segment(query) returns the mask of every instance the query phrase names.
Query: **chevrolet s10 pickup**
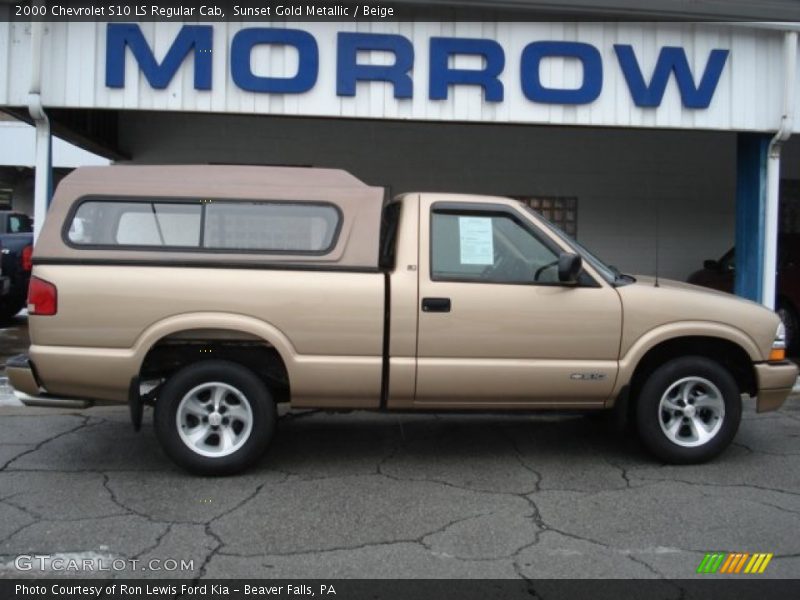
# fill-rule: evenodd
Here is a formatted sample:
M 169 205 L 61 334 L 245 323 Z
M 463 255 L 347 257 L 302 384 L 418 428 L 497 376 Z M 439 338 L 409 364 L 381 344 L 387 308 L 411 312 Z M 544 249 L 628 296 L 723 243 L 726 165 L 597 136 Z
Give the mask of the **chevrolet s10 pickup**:
M 740 424 L 743 396 L 755 397 L 758 411 L 776 410 L 796 382 L 797 368 L 785 358 L 784 331 L 777 314 L 757 304 L 686 284 L 621 274 L 520 202 L 500 197 L 412 192 L 387 201 L 384 189 L 367 186 L 346 172 L 326 169 L 234 166 L 122 166 L 78 168 L 60 183 L 34 252 L 28 303 L 31 344 L 29 353 L 7 361 L 7 373 L 19 397 L 27 405 L 85 407 L 94 404 L 129 404 L 135 428 L 141 426 L 143 405 L 153 405 L 156 435 L 167 455 L 184 468 L 204 474 L 228 474 L 248 467 L 263 454 L 276 428 L 276 403 L 327 410 L 424 411 L 609 411 L 626 416 L 654 456 L 671 463 L 706 462 L 729 446 Z

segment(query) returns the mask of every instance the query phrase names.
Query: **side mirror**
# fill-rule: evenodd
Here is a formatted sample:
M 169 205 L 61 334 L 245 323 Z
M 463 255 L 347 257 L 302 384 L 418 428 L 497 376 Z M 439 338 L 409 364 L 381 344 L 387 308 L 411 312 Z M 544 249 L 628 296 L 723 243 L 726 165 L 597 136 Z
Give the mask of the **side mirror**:
M 720 266 L 718 260 L 708 259 L 703 262 L 703 267 L 708 270 L 716 271 L 720 271 Z
M 579 255 L 571 253 L 560 253 L 558 261 L 558 277 L 560 282 L 567 283 L 576 283 L 582 268 L 582 260 Z

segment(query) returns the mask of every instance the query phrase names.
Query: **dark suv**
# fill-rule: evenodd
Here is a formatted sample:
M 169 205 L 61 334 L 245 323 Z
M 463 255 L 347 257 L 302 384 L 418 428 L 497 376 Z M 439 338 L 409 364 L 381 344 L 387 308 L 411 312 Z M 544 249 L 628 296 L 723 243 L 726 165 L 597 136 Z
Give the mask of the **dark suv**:
M 0 211 L 0 264 L 2 268 L 2 276 L 9 279 L 9 285 L 0 291 L 0 309 L 0 326 L 6 325 L 26 304 L 29 283 L 31 272 L 31 260 L 33 248 L 33 224 L 31 218 L 22 213 L 11 211 Z
M 800 234 L 783 234 L 779 237 L 778 248 L 778 262 L 777 283 L 775 307 L 786 328 L 787 349 L 796 354 L 800 349 L 800 280 Z M 732 248 L 718 260 L 709 259 L 705 261 L 702 269 L 691 274 L 688 279 L 689 283 L 732 293 L 734 289 L 735 269 L 735 248 Z

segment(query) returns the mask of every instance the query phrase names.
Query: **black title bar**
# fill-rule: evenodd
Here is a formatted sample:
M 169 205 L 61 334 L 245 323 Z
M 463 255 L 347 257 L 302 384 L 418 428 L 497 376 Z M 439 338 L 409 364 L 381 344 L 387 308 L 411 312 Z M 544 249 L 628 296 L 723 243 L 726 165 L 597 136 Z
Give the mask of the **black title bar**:
M 767 20 L 773 22 L 800 20 L 800 4 L 794 0 L 776 0 L 767 8 L 755 2 L 750 9 L 744 3 L 728 6 L 722 5 L 716 0 L 695 0 L 688 4 L 683 0 L 659 0 L 638 4 L 629 0 L 435 0 L 424 2 L 417 0 L 262 0 L 203 0 L 197 2 L 186 0 L 157 0 L 141 1 L 119 0 L 1 0 L 0 5 L 0 21 L 48 21 L 53 22 L 76 21 L 179 21 L 219 22 L 232 21 L 321 21 L 612 21 L 738 21 Z

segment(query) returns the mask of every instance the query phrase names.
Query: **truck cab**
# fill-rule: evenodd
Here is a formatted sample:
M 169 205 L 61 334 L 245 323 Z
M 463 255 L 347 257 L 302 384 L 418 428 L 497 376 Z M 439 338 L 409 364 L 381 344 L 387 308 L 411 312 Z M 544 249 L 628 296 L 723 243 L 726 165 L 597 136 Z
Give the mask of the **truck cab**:
M 623 308 L 613 282 L 603 277 L 596 267 L 575 253 L 558 234 L 522 203 L 510 199 L 444 194 L 411 194 L 399 198 L 403 215 L 398 234 L 398 257 L 391 278 L 393 327 L 390 336 L 391 373 L 401 368 L 403 355 L 415 360 L 414 389 L 389 395 L 388 406 L 446 409 L 603 408 L 612 394 L 616 378 Z M 390 376 L 390 391 L 398 390 Z M 458 392 L 454 394 L 453 381 L 459 381 Z M 403 301 L 414 296 L 413 305 Z

